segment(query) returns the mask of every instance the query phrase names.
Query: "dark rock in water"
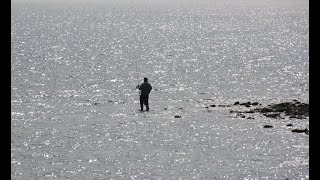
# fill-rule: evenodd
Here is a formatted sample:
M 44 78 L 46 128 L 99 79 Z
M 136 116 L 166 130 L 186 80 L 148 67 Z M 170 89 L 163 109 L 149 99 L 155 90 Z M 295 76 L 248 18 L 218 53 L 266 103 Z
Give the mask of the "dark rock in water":
M 238 117 L 245 118 L 245 115 L 244 115 L 240 113 L 239 112 L 236 116 Z
M 301 115 L 292 115 L 288 118 L 292 119 L 290 118 L 302 119 L 306 119 Z
M 167 108 L 164 108 L 164 110 L 167 110 Z
M 257 111 L 261 113 L 273 112 L 273 110 L 269 108 L 264 108 L 260 109 L 255 109 L 255 111 Z
M 233 104 L 235 105 L 239 105 L 240 103 L 238 101 Z
M 206 106 L 205 108 L 208 109 L 210 107 Z
M 183 108 L 179 108 L 179 110 L 183 110 Z
M 239 113 L 239 114 L 236 115 L 240 117 L 242 118 L 245 118 L 245 115 Z
M 217 105 L 220 107 L 225 107 L 225 105 Z
M 308 136 L 309 135 L 309 131 L 306 127 L 305 132 Z
M 181 118 L 181 116 L 180 115 L 176 115 L 176 116 L 173 117 L 175 118 Z
M 291 123 L 289 124 L 286 125 L 288 126 L 293 126 Z
M 306 119 L 301 115 L 297 115 L 297 119 Z
M 300 130 L 302 129 L 293 129 L 292 132 L 301 133 L 307 133 L 305 134 L 309 135 L 309 131 L 306 127 L 305 129 Z
M 252 117 L 247 117 L 247 119 L 255 119 Z
M 211 107 L 216 107 L 216 105 L 212 104 L 214 105 L 208 105 Z M 219 106 L 220 106 L 220 105 L 219 104 Z
M 256 108 L 252 110 L 248 111 L 237 111 L 231 110 L 230 113 L 252 113 L 256 112 L 263 113 L 266 117 L 275 118 L 279 118 L 284 119 L 284 118 L 280 116 L 280 113 L 284 112 L 285 116 L 289 116 L 289 118 L 306 119 L 309 115 L 309 106 L 310 105 L 296 101 L 294 102 L 287 102 L 276 104 L 267 105 L 267 107 L 260 108 Z M 252 102 L 241 103 L 237 102 L 233 104 L 236 105 L 243 105 L 247 107 L 255 106 L 258 105 L 262 105 L 257 102 L 251 103 Z M 218 105 L 221 106 L 223 105 Z
M 247 103 L 242 103 L 239 105 L 245 105 L 243 106 L 251 105 L 251 102 L 245 102 Z
M 285 112 L 286 117 L 287 116 L 289 116 L 292 118 L 303 118 L 303 116 L 309 116 L 309 105 L 304 103 L 301 103 L 297 101 L 298 102 L 288 102 L 276 104 L 271 105 L 267 105 L 270 107 L 266 107 L 261 109 L 258 108 L 254 110 L 261 113 L 274 112 Z
M 274 118 L 280 118 L 280 113 L 273 113 L 269 114 L 263 114 L 267 117 Z
M 269 125 L 265 125 L 262 127 L 267 128 L 273 128 L 273 126 Z

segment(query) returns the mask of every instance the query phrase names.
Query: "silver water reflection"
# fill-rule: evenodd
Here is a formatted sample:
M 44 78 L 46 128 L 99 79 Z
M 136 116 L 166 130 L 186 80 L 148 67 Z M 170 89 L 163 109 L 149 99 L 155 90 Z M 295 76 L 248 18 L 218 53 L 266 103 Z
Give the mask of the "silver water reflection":
M 173 9 L 116 7 L 45 7 L 12 5 L 11 47 L 11 96 L 12 100 L 11 143 L 11 174 L 13 179 L 77 178 L 92 179 L 168 179 L 173 178 L 192 179 L 239 179 L 262 178 L 280 179 L 291 178 L 305 179 L 309 176 L 308 135 L 291 133 L 285 124 L 290 122 L 301 128 L 308 126 L 308 120 L 286 119 L 282 121 L 273 121 L 258 115 L 253 120 L 233 118 L 228 112 L 233 107 L 212 109 L 209 113 L 204 107 L 209 104 L 230 104 L 236 101 L 258 101 L 265 105 L 274 102 L 296 100 L 307 103 L 309 94 L 308 53 L 308 8 L 226 8 L 179 8 Z M 149 78 L 154 88 L 150 97 L 151 113 L 138 114 L 138 92 L 134 89 L 144 76 Z M 273 124 L 275 128 L 268 130 L 261 128 L 266 123 Z M 180 114 L 183 118 L 172 118 Z

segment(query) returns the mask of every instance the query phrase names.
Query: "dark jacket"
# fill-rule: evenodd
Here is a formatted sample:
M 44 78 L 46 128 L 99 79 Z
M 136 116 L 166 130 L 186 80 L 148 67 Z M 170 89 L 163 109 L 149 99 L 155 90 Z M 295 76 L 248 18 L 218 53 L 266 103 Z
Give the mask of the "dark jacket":
M 141 89 L 141 95 L 149 95 L 150 91 L 152 90 L 152 86 L 147 82 L 144 82 L 139 88 L 140 91 Z

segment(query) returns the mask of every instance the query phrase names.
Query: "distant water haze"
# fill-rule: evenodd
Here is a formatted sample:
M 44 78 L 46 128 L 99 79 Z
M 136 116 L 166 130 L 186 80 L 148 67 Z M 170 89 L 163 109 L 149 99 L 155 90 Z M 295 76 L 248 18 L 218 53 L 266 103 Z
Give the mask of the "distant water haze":
M 196 6 L 205 7 L 301 7 L 301 6 L 305 7 L 309 5 L 309 0 L 116 0 L 118 1 L 112 0 L 67 0 L 69 1 L 61 0 L 11 0 L 12 3 L 29 3 L 52 4 L 59 4 L 80 5 L 89 4 L 93 5 L 95 4 L 118 5 L 129 5 L 136 6 L 134 5 L 153 6 L 155 7 L 160 6 L 174 7 L 177 6 L 187 6 L 198 7 Z

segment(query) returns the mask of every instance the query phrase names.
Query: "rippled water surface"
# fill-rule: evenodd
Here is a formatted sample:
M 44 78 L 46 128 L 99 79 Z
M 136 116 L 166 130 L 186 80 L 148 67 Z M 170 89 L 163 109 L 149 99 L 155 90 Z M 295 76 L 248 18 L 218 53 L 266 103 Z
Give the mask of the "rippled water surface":
M 46 6 L 12 4 L 11 49 L 11 119 L 11 175 L 13 179 L 195 179 L 283 179 L 288 178 L 309 179 L 309 136 L 290 132 L 292 128 L 304 128 L 309 126 L 309 119 L 269 119 L 258 114 L 253 114 L 254 119 L 241 119 L 228 112 L 239 107 L 210 107 L 209 111 L 205 107 L 211 104 L 232 104 L 236 101 L 258 101 L 264 106 L 273 103 L 297 100 L 307 104 L 309 100 L 309 26 L 308 7 L 282 8 L 198 8 L 185 7 L 167 8 L 119 6 L 115 7 L 103 6 Z M 148 77 L 153 87 L 150 97 L 150 113 L 138 113 L 138 93 L 135 87 L 144 77 Z M 263 129 L 264 124 L 274 125 L 273 129 Z M 294 127 L 287 127 L 287 123 L 292 123 Z M 173 118 L 178 114 L 183 118 Z

